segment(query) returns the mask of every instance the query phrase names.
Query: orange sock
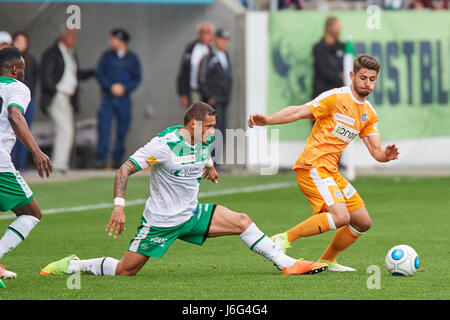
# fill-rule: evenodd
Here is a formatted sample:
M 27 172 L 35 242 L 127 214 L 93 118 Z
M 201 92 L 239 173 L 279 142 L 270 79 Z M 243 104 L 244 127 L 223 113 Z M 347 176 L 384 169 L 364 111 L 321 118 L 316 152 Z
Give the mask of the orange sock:
M 311 236 L 325 232 L 331 229 L 328 220 L 327 213 L 325 212 L 314 215 L 297 225 L 286 232 L 287 234 L 288 241 L 291 242 L 301 237 L 306 237 Z
M 321 260 L 331 261 L 335 260 L 337 255 L 346 249 L 357 240 L 360 236 L 351 231 L 349 225 L 345 225 L 337 230 L 331 242 L 328 247 L 322 255 Z

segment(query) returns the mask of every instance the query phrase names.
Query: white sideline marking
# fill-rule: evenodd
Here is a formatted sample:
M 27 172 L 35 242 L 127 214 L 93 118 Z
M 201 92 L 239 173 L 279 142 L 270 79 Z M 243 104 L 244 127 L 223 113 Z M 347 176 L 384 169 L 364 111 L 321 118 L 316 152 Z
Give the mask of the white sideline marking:
M 215 196 L 229 195 L 241 193 L 247 193 L 261 191 L 266 191 L 271 190 L 291 187 L 296 185 L 296 183 L 286 182 L 276 183 L 264 185 L 250 186 L 249 187 L 235 188 L 221 190 L 205 192 L 199 192 L 198 198 L 201 198 Z M 113 203 L 100 203 L 89 205 L 79 206 L 64 208 L 60 208 L 46 209 L 42 210 L 42 215 L 48 215 L 65 212 L 75 212 L 93 210 L 107 208 L 112 208 L 114 207 Z M 146 203 L 147 199 L 138 199 L 134 200 L 130 200 L 126 201 L 126 206 L 131 206 L 138 205 Z M 0 216 L 0 220 L 11 219 L 17 217 L 13 214 L 5 214 Z

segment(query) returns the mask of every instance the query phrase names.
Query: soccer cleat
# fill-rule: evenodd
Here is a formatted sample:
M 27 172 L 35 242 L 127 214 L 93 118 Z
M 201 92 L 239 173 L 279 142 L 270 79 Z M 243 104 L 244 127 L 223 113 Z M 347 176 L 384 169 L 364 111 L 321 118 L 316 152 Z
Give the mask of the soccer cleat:
M 6 286 L 3 282 L 3 281 L 0 280 L 0 288 L 6 288 Z
M 319 273 L 325 271 L 328 267 L 329 266 L 325 263 L 321 263 L 305 260 L 297 260 L 295 264 L 290 267 L 284 268 L 283 269 L 283 274 L 286 275 L 295 275 L 314 274 Z
M 336 261 L 334 261 L 320 260 L 317 262 L 321 263 L 325 263 L 328 265 L 328 269 L 329 271 L 340 272 L 352 272 L 356 271 L 356 269 L 346 266 L 338 264 Z
M 279 249 L 285 253 L 287 249 L 292 247 L 291 242 L 289 242 L 287 237 L 287 233 L 279 233 L 281 234 L 277 234 L 271 237 L 271 239 Z
M 70 255 L 66 257 L 57 261 L 51 263 L 41 270 L 40 275 L 52 275 L 69 274 L 68 271 L 69 264 L 71 260 L 81 260 L 75 255 Z
M 0 263 L 0 279 L 9 279 L 16 278 L 17 276 L 17 274 L 13 272 L 6 270 L 6 268 L 2 265 Z

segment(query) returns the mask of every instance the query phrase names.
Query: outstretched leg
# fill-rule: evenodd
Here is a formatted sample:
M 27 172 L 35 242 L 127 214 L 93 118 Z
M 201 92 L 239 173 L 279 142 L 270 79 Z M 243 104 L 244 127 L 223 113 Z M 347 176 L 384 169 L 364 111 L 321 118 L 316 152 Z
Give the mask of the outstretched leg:
M 100 276 L 111 276 L 120 275 L 129 276 L 136 275 L 145 264 L 149 258 L 149 257 L 133 252 L 127 251 L 120 261 L 110 257 L 105 257 L 81 260 L 76 256 L 72 255 L 47 265 L 40 273 L 40 275 L 47 275 L 70 274 L 80 272 Z
M 239 235 L 242 241 L 253 251 L 273 262 L 279 269 L 283 269 L 285 274 L 292 274 L 315 273 L 325 270 L 325 265 L 307 261 L 300 261 L 288 256 L 277 247 L 274 242 L 261 231 L 252 221 L 248 215 L 242 213 L 238 213 L 222 206 L 217 206 L 209 230 L 208 237 L 215 237 L 229 235 Z

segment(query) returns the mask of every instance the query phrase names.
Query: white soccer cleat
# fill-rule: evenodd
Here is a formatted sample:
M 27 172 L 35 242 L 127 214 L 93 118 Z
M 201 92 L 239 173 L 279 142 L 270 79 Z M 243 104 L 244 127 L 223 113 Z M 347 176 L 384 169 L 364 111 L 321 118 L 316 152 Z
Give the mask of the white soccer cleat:
M 17 274 L 11 271 L 6 270 L 6 268 L 2 265 L 0 263 L 0 279 L 8 279 L 17 278 Z
M 356 270 L 356 269 L 346 266 L 338 264 L 336 261 L 332 261 L 320 260 L 318 261 L 324 263 L 328 264 L 328 271 L 339 272 L 355 272 Z

